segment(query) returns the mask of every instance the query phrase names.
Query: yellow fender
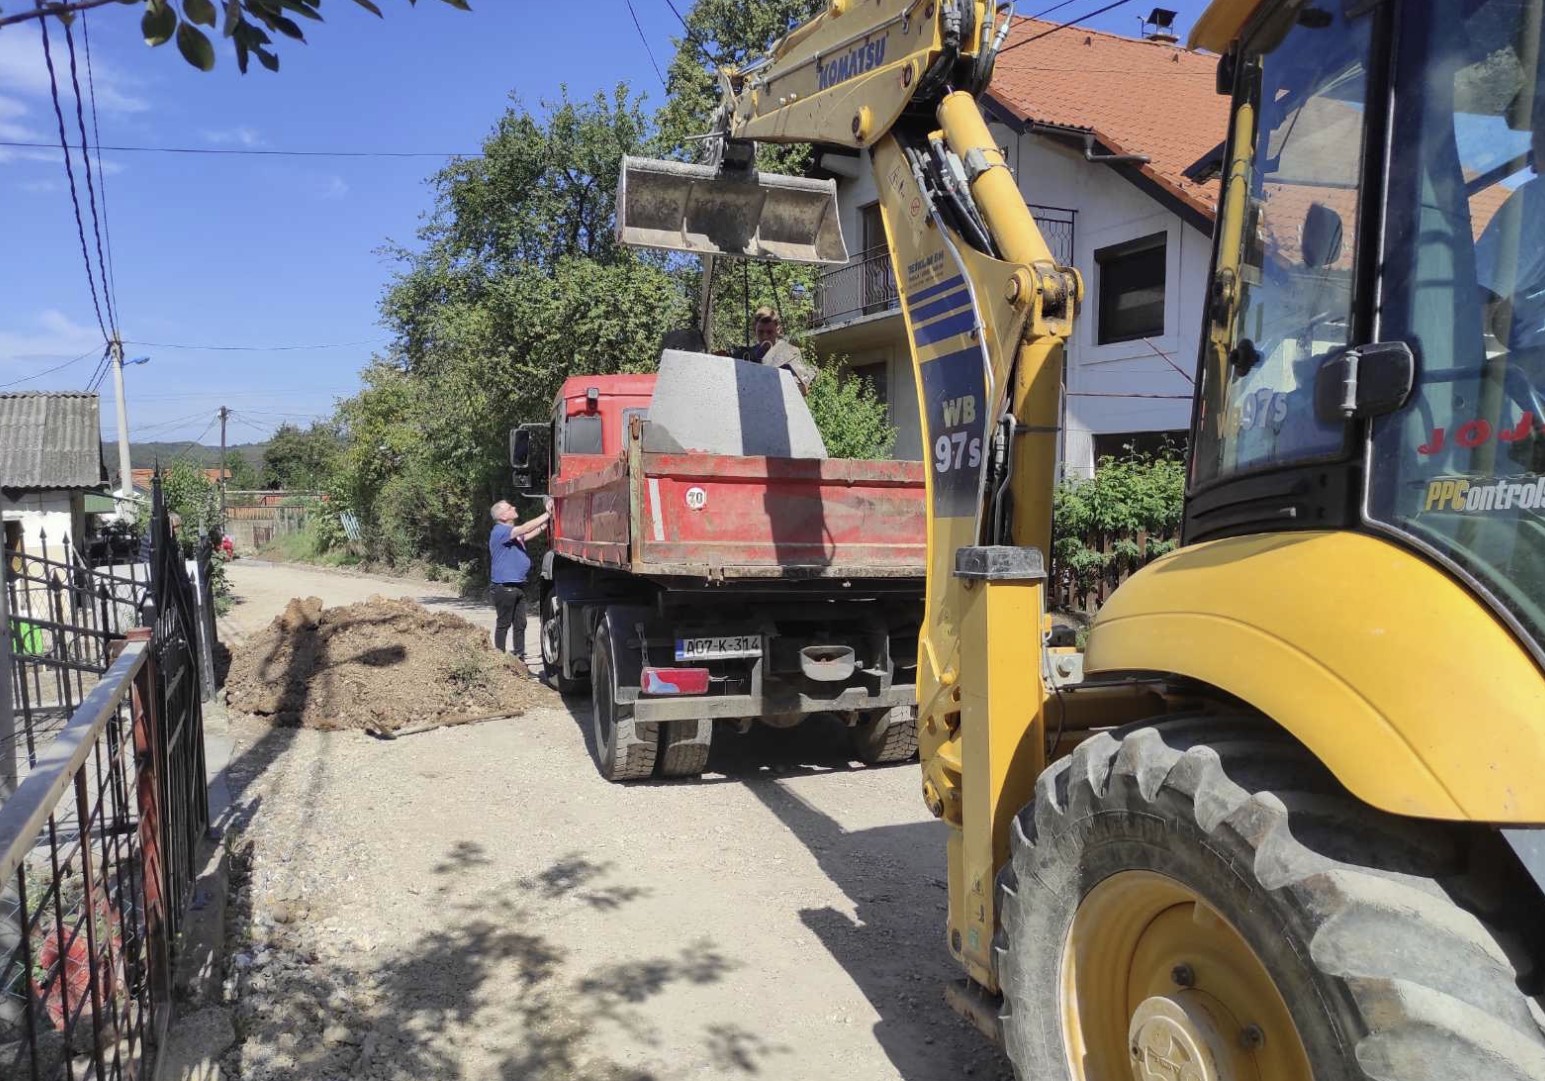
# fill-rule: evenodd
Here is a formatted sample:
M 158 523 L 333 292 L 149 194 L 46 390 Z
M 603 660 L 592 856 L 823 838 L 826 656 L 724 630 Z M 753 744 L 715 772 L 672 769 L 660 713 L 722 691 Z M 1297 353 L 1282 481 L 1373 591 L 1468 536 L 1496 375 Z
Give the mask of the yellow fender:
M 1357 798 L 1381 809 L 1403 815 L 1512 824 L 1545 822 L 1545 675 L 1513 636 L 1480 602 L 1444 572 L 1395 544 L 1357 532 L 1323 532 L 1232 538 L 1186 547 L 1156 561 L 1121 586 L 1102 609 L 1089 635 L 1086 672 L 1149 671 L 1189 676 L 1236 697 L 1281 725 L 1311 750 Z

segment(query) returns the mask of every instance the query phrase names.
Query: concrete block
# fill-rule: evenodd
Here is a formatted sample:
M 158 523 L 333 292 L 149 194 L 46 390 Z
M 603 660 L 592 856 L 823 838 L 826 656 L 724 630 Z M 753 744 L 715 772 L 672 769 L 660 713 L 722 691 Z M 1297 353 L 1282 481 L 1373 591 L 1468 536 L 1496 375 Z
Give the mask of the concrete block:
M 734 456 L 824 459 L 828 454 L 796 380 L 789 372 L 769 366 L 706 354 L 667 350 L 663 352 L 644 437 L 644 450 L 655 452 L 691 451 Z

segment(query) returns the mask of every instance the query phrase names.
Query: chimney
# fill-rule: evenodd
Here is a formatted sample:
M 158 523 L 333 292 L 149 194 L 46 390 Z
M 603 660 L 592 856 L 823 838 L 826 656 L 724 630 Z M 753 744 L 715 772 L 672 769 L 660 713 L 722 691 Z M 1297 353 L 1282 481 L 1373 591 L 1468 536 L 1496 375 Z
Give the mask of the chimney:
M 1155 7 L 1142 23 L 1142 36 L 1145 40 L 1167 44 L 1176 44 L 1179 40 L 1173 29 L 1173 24 L 1177 15 L 1177 11 Z

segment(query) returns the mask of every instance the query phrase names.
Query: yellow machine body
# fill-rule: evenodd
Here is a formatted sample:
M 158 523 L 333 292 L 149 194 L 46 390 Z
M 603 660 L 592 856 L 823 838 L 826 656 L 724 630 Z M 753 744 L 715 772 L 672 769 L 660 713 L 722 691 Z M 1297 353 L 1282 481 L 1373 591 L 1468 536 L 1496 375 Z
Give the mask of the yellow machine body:
M 1403 815 L 1497 823 L 1545 822 L 1545 684 L 1532 658 L 1471 594 L 1438 569 L 1391 542 L 1351 531 L 1241 537 L 1188 546 L 1157 560 L 1121 586 L 1103 607 L 1090 631 L 1085 672 L 1153 671 L 1183 675 L 1247 703 L 1294 734 L 1359 798 L 1381 809 Z
M 1404 815 L 1495 823 L 1545 823 L 1545 682 L 1533 660 L 1475 597 L 1430 564 L 1389 542 L 1350 532 L 1278 534 L 1222 540 L 1180 549 L 1126 582 L 1105 605 L 1092 631 L 1084 669 L 1111 679 L 1062 694 L 1044 641 L 1045 581 L 1031 560 L 998 574 L 989 548 L 1049 554 L 1064 352 L 1084 286 L 1075 269 L 1057 266 L 970 92 L 938 93 L 926 128 L 920 129 L 915 96 L 945 46 L 938 5 L 910 0 L 832 0 L 827 10 L 777 44 L 765 61 L 725 74 L 719 135 L 727 140 L 814 143 L 869 150 L 916 379 L 929 489 L 927 599 L 917 675 L 924 801 L 953 831 L 948 847 L 949 946 L 976 985 L 997 992 L 995 881 L 1007 858 L 1013 817 L 1032 800 L 1037 776 L 1089 732 L 1176 710 L 1243 702 L 1297 736 L 1358 798 Z M 966 244 L 919 180 L 922 151 L 958 164 L 995 257 Z M 1007 486 L 1013 497 L 1006 525 L 985 521 L 987 458 L 1000 425 L 1006 425 Z M 1221 0 L 1199 21 L 1195 38 L 1210 49 L 1227 47 L 1258 3 Z M 1222 218 L 1216 306 L 1228 311 L 1242 233 L 1243 199 Z M 1226 191 L 1243 184 L 1254 132 L 1252 110 L 1245 104 L 1233 113 L 1235 157 L 1224 166 Z M 977 0 L 970 32 L 952 47 L 968 62 L 1002 30 L 1004 14 Z M 1202 362 L 1221 371 L 1228 362 L 1228 335 L 1211 330 Z

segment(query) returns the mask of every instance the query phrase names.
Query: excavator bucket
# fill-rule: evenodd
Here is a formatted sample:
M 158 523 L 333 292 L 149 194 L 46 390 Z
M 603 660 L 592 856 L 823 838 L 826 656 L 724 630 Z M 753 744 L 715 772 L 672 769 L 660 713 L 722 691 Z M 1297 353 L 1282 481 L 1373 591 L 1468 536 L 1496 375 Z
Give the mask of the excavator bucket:
M 835 182 L 771 174 L 753 174 L 746 179 L 720 173 L 715 167 L 624 156 L 617 208 L 617 236 L 624 245 L 681 251 L 707 256 L 726 256 L 816 264 L 846 263 L 847 252 L 838 219 Z

